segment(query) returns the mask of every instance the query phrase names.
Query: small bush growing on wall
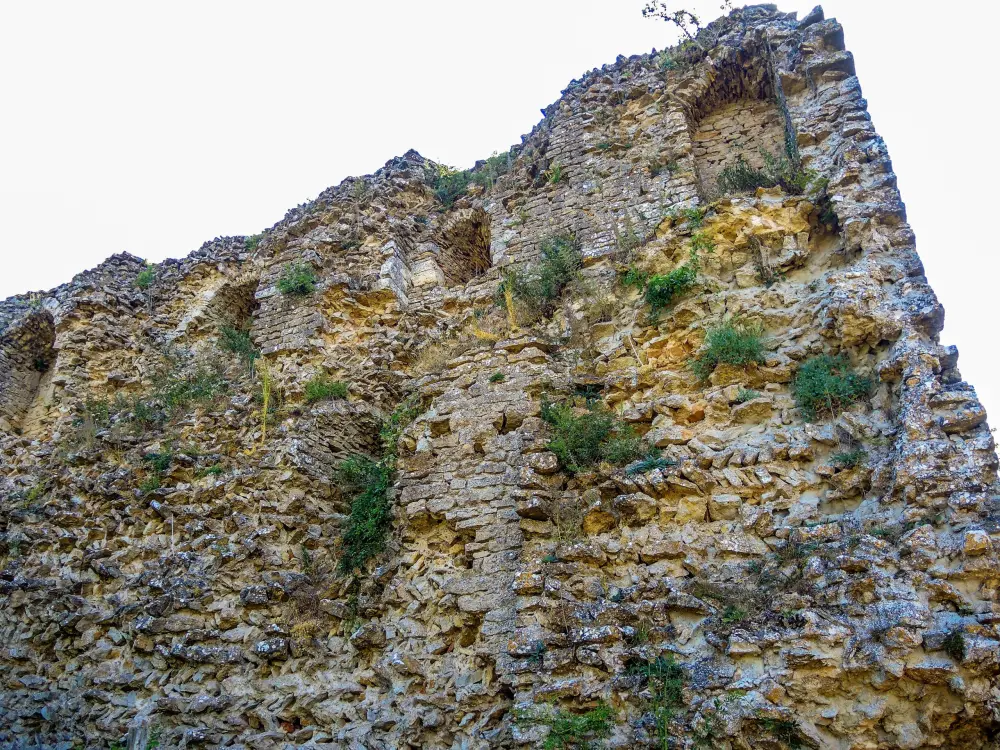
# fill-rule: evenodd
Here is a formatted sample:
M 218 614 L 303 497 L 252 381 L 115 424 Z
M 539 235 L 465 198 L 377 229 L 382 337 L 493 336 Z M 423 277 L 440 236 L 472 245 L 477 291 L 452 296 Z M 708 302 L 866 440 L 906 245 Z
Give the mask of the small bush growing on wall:
M 471 176 L 472 181 L 486 189 L 492 188 L 498 178 L 508 172 L 513 160 L 513 155 L 509 152 L 499 153 L 495 152 L 485 160 L 481 167 L 473 172 Z
M 670 306 L 677 298 L 692 288 L 697 281 L 698 265 L 698 256 L 692 248 L 690 259 L 683 265 L 666 274 L 659 274 L 651 276 L 648 280 L 645 293 L 645 301 L 650 305 L 650 314 L 654 319 L 666 308 Z
M 852 469 L 861 465 L 867 457 L 866 451 L 862 448 L 854 448 L 848 451 L 843 451 L 832 455 L 830 461 L 841 468 Z
M 323 374 L 318 374 L 312 378 L 306 383 L 305 390 L 305 398 L 308 403 L 314 403 L 320 401 L 332 399 L 345 399 L 348 394 L 348 386 L 345 382 L 331 380 Z
M 865 398 L 869 395 L 873 387 L 872 381 L 855 373 L 844 356 L 821 355 L 807 361 L 799 368 L 793 383 L 793 390 L 797 402 L 807 419 L 812 420 L 822 415 L 834 416 L 849 405 Z
M 260 353 L 253 345 L 249 331 L 239 329 L 229 326 L 223 326 L 219 331 L 219 347 L 235 354 L 247 365 L 251 366 Z
M 343 534 L 339 569 L 345 573 L 364 567 L 365 563 L 384 548 L 386 534 L 391 524 L 391 504 L 389 494 L 392 470 L 385 462 L 376 462 L 360 456 L 356 456 L 341 462 L 338 468 L 338 483 L 343 490 L 354 493 L 346 528 Z
M 706 380 L 718 364 L 728 364 L 742 366 L 763 362 L 765 358 L 761 331 L 759 327 L 737 321 L 726 321 L 708 331 L 705 342 L 705 347 L 692 364 L 692 368 L 700 380 Z
M 718 175 L 718 187 L 721 194 L 752 192 L 758 188 L 767 188 L 779 186 L 788 193 L 797 195 L 803 193 L 809 181 L 809 175 L 797 162 L 786 155 L 774 155 L 762 150 L 761 155 L 765 166 L 759 169 L 750 165 L 742 154 L 738 155 L 735 162 L 723 168 Z
M 153 284 L 155 280 L 155 270 L 149 263 L 136 277 L 135 284 L 139 289 L 148 290 Z
M 586 412 L 577 413 L 571 402 L 553 403 L 543 396 L 541 416 L 543 420 L 552 426 L 552 437 L 547 447 L 556 455 L 562 467 L 569 473 L 577 473 L 604 461 L 617 465 L 627 464 L 647 454 L 649 449 L 642 440 L 633 433 L 630 426 L 621 422 L 601 404 L 591 404 Z
M 251 252 L 255 250 L 263 237 L 263 233 L 259 233 L 245 237 L 244 244 L 246 250 Z
M 399 440 L 405 427 L 419 414 L 421 407 L 418 399 L 411 398 L 398 405 L 383 423 L 379 433 L 383 448 L 382 458 L 378 461 L 362 456 L 354 456 L 340 463 L 337 474 L 337 482 L 343 492 L 353 495 L 346 526 L 342 535 L 339 568 L 343 574 L 364 567 L 367 561 L 384 550 L 386 537 L 391 526 L 391 501 L 390 490 L 396 464 Z
M 450 208 L 460 196 L 466 193 L 469 183 L 473 180 L 470 170 L 454 170 L 443 167 L 436 176 L 433 187 L 435 196 L 446 208 Z
M 566 286 L 572 281 L 582 264 L 582 256 L 579 244 L 573 235 L 564 234 L 548 238 L 541 243 L 539 261 L 525 271 L 511 271 L 506 274 L 497 294 L 496 303 L 503 304 L 504 296 L 508 288 L 514 298 L 534 316 L 550 316 L 555 309 L 557 302 Z
M 312 266 L 304 262 L 285 264 L 277 283 L 277 289 L 284 295 L 292 295 L 303 296 L 312 293 L 315 289 L 318 280 Z

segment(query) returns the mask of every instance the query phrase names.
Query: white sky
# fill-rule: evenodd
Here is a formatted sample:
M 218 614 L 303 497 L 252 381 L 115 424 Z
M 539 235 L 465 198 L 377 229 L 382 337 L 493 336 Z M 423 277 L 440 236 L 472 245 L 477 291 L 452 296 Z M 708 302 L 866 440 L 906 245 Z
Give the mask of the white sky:
M 35 2 L 0 0 L 0 298 L 52 287 L 122 249 L 152 260 L 183 256 L 214 236 L 256 233 L 346 176 L 371 172 L 411 147 L 431 158 L 461 167 L 521 140 L 570 80 L 616 57 L 662 48 L 676 39 L 667 23 L 641 18 L 642 0 L 505 0 L 491 3 L 450 0 L 227 2 Z M 993 47 L 978 36 L 978 29 L 997 28 L 1000 12 L 993 0 L 955 0 L 946 6 L 911 0 L 828 0 L 825 13 L 842 21 L 876 128 L 888 144 L 928 276 L 948 312 L 942 342 L 959 344 L 961 369 L 996 419 L 1000 406 L 996 369 L 998 245 L 987 202 L 1000 171 L 994 140 Z M 719 0 L 678 0 L 709 19 L 718 15 Z M 778 7 L 804 15 L 815 1 L 789 0 Z M 955 18 L 964 25 L 955 37 Z

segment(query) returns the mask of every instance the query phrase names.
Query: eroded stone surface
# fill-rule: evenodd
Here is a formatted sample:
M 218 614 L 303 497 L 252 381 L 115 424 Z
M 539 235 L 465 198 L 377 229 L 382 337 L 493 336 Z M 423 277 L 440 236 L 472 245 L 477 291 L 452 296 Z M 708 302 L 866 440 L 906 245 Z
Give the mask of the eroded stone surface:
M 817 10 L 801 21 L 762 6 L 737 13 L 707 29 L 708 58 L 666 73 L 652 56 L 625 58 L 574 81 L 513 153 L 511 172 L 443 209 L 428 185 L 436 167 L 412 151 L 293 210 L 250 250 L 243 238 L 219 238 L 184 259 L 160 264 L 149 292 L 134 287 L 143 262 L 121 254 L 52 292 L 0 301 L 0 522 L 6 553 L 0 573 L 0 747 L 105 747 L 145 721 L 161 731 L 161 747 L 485 748 L 535 745 L 545 729 L 515 723 L 513 707 L 552 703 L 577 714 L 605 700 L 615 712 L 610 747 L 658 746 L 647 690 L 631 667 L 670 652 L 685 669 L 684 704 L 674 725 L 675 746 L 685 747 L 709 724 L 717 747 L 776 747 L 775 725 L 809 746 L 836 748 L 991 748 L 998 686 L 996 454 L 981 404 L 957 371 L 957 351 L 937 343 L 944 313 L 926 282 L 883 143 L 872 127 L 840 26 Z M 408 394 L 419 398 L 422 412 L 403 433 L 393 493 L 395 522 L 388 548 L 357 578 L 336 571 L 343 520 L 350 506 L 334 482 L 337 463 L 352 454 L 377 455 L 379 420 Z M 597 393 L 669 460 L 644 474 L 605 466 L 569 478 L 549 449 L 541 394 Z M 586 264 L 550 321 L 514 330 L 493 302 L 503 269 L 535 260 L 540 241 L 556 232 L 575 232 Z M 150 391 L 168 349 L 220 367 L 231 386 L 222 397 L 138 432 L 122 420 L 128 401 Z M 795 404 L 790 385 L 800 363 L 818 353 L 842 354 L 878 384 L 872 397 L 832 419 L 809 424 Z M 751 163 L 788 137 L 826 189 L 836 229 L 814 192 L 796 196 L 775 189 L 717 199 L 714 178 L 744 148 Z M 663 273 L 685 262 L 692 233 L 704 232 L 716 248 L 701 258 L 699 287 L 653 321 L 638 294 L 616 283 L 628 228 L 645 241 L 631 261 Z M 746 369 L 724 366 L 700 383 L 687 367 L 709 326 L 737 314 L 767 332 L 767 361 Z M 248 326 L 279 405 L 263 429 L 258 376 L 214 344 L 224 326 Z M 320 369 L 351 384 L 348 400 L 306 403 L 304 383 Z M 317 291 L 299 298 L 275 288 L 286 264 L 305 262 L 317 269 Z M 866 461 L 844 468 L 832 456 L 860 444 Z M 146 455 L 172 454 L 155 488 Z M 679 209 L 707 207 L 701 228 Z M 107 420 L 93 406 L 103 399 L 113 406 Z

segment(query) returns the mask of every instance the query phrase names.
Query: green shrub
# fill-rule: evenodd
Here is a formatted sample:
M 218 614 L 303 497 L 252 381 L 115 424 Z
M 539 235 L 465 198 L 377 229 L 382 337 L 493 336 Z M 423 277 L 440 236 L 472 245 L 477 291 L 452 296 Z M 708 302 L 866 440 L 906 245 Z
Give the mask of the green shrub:
M 682 266 L 664 275 L 654 275 L 650 277 L 646 287 L 645 300 L 650 305 L 650 315 L 655 318 L 677 298 L 693 287 L 697 279 L 697 264 L 693 255 L 691 259 Z
M 305 398 L 307 403 L 314 403 L 320 401 L 332 399 L 343 399 L 347 398 L 348 392 L 348 385 L 341 381 L 332 380 L 321 374 L 317 374 L 306 383 L 305 390 Z
M 866 451 L 861 448 L 855 448 L 851 450 L 837 453 L 831 456 L 830 462 L 842 468 L 852 469 L 861 465 L 867 457 Z
M 654 717 L 659 747 L 664 748 L 670 747 L 670 724 L 677 709 L 684 707 L 683 690 L 685 675 L 684 668 L 675 662 L 671 654 L 666 657 L 658 656 L 655 660 L 631 666 L 627 673 L 642 676 L 646 681 L 650 694 L 649 707 Z
M 720 193 L 725 194 L 751 192 L 761 187 L 766 188 L 779 186 L 788 193 L 797 195 L 803 193 L 808 183 L 808 174 L 798 165 L 797 160 L 790 158 L 786 155 L 773 155 L 761 149 L 761 153 L 765 166 L 760 169 L 751 166 L 741 154 L 737 156 L 736 162 L 722 169 L 718 177 L 718 186 Z
M 156 276 L 154 267 L 148 263 L 147 266 L 135 277 L 135 284 L 139 289 L 146 290 L 150 288 L 153 284 Z
M 582 256 L 578 242 L 573 235 L 559 235 L 543 240 L 540 245 L 540 260 L 523 272 L 513 271 L 507 272 L 497 292 L 496 303 L 503 304 L 505 291 L 509 288 L 513 297 L 534 316 L 549 316 L 554 312 L 557 302 L 565 288 L 576 275 L 582 264 Z
M 221 349 L 237 354 L 241 360 L 249 366 L 253 365 L 254 361 L 260 356 L 260 352 L 253 346 L 249 330 L 240 330 L 226 325 L 219 329 L 219 338 L 218 343 Z
M 798 370 L 793 383 L 793 390 L 797 402 L 807 419 L 814 420 L 820 415 L 834 416 L 847 406 L 865 398 L 869 395 L 873 387 L 872 381 L 853 372 L 847 360 L 842 356 L 821 355 L 805 362 Z
M 168 452 L 166 453 L 148 453 L 143 456 L 143 461 L 150 466 L 152 470 L 159 474 L 166 472 L 169 468 L 173 460 L 173 454 Z
M 545 172 L 545 176 L 550 184 L 557 184 L 562 180 L 563 174 L 563 167 L 558 161 L 554 161 L 551 165 Z
M 677 63 L 667 51 L 662 51 L 657 58 L 657 63 L 660 70 L 665 72 L 676 69 L 678 67 Z
M 435 180 L 433 188 L 435 196 L 446 208 L 450 208 L 459 197 L 466 193 L 469 184 L 472 180 L 472 173 L 468 170 L 450 170 L 442 167 Z
M 645 288 L 650 278 L 649 273 L 630 266 L 621 277 L 621 285 L 635 288 L 641 291 Z
M 277 288 L 281 294 L 302 296 L 310 294 L 314 291 L 318 280 L 312 265 L 303 262 L 285 264 L 277 283 Z
M 577 714 L 552 707 L 545 711 L 533 710 L 520 710 L 515 713 L 515 719 L 518 724 L 535 724 L 548 727 L 549 731 L 543 746 L 544 750 L 567 750 L 589 748 L 593 740 L 611 737 L 614 714 L 610 706 L 601 701 L 598 706 L 583 714 Z
M 145 480 L 140 484 L 139 489 L 144 495 L 161 488 L 161 479 L 159 475 L 153 475 Z
M 705 342 L 705 348 L 692 364 L 692 369 L 700 380 L 707 380 L 717 365 L 722 363 L 740 366 L 747 366 L 754 363 L 762 363 L 765 358 L 761 331 L 759 327 L 736 321 L 725 321 L 719 326 L 708 331 Z
M 472 181 L 486 189 L 492 188 L 499 177 L 507 173 L 509 170 L 513 160 L 513 155 L 508 151 L 501 153 L 495 152 L 485 160 L 482 166 L 474 171 L 471 176 Z
M 729 605 L 724 610 L 721 616 L 721 622 L 725 625 L 729 625 L 739 623 L 747 619 L 748 615 L 746 611 L 740 607 L 735 605 Z
M 756 719 L 757 725 L 774 740 L 778 742 L 781 746 L 790 748 L 790 750 L 797 750 L 803 747 L 802 741 L 799 738 L 798 727 L 794 721 L 782 719 L 775 719 L 767 717 L 760 717 Z
M 391 414 L 382 423 L 379 434 L 383 450 L 383 456 L 390 458 L 394 461 L 398 451 L 398 443 L 405 429 L 420 413 L 422 409 L 419 398 L 415 394 L 397 405 Z
M 634 435 L 630 426 L 620 422 L 603 405 L 591 404 L 587 412 L 578 415 L 570 402 L 555 404 L 543 397 L 541 415 L 543 420 L 552 426 L 552 438 L 546 447 L 555 454 L 564 470 L 572 474 L 593 466 L 602 460 L 617 465 L 631 462 L 648 453 L 648 449 L 640 438 Z
M 246 250 L 250 252 L 254 251 L 258 246 L 263 237 L 263 233 L 245 236 L 244 245 Z
M 955 628 L 947 635 L 942 642 L 942 647 L 948 655 L 960 663 L 965 658 L 966 646 L 964 635 L 961 628 Z
M 691 251 L 696 257 L 702 253 L 711 254 L 715 250 L 715 244 L 703 233 L 699 232 L 693 234 L 691 238 Z
M 699 228 L 703 226 L 704 220 L 707 210 L 696 206 L 681 209 L 680 214 L 692 228 Z
M 391 504 L 389 492 L 393 469 L 386 461 L 378 462 L 359 456 L 344 460 L 339 466 L 337 480 L 341 489 L 354 494 L 347 523 L 342 538 L 339 565 L 340 571 L 345 574 L 364 567 L 368 560 L 383 550 L 385 546 L 385 538 L 391 525 Z
M 196 478 L 203 478 L 207 476 L 218 476 L 225 472 L 223 468 L 219 463 L 205 468 L 199 469 L 195 472 Z
M 499 383 L 505 381 L 505 375 L 502 371 L 497 371 L 492 374 L 489 379 L 489 382 L 494 383 Z
M 736 402 L 740 404 L 759 398 L 763 395 L 755 390 L 742 388 L 737 392 Z
M 107 400 L 103 399 L 94 399 L 88 398 L 85 402 L 84 409 L 86 414 L 92 421 L 96 427 L 108 427 L 111 422 L 111 407 Z

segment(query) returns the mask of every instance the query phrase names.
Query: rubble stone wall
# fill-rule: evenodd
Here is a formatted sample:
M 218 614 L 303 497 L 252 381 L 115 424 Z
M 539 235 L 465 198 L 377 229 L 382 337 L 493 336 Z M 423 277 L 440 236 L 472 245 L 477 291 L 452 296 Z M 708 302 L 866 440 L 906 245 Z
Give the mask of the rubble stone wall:
M 756 5 L 707 26 L 692 47 L 620 58 L 573 81 L 511 153 L 507 173 L 445 205 L 434 194 L 439 167 L 412 150 L 293 209 L 258 240 L 220 236 L 185 258 L 156 264 L 149 289 L 135 285 L 144 262 L 123 253 L 52 291 L 0 300 L 0 748 L 158 747 L 448 749 L 567 747 L 918 749 L 996 747 L 1000 664 L 1000 515 L 995 444 L 973 387 L 961 379 L 956 349 L 939 342 L 944 312 L 925 279 L 884 143 L 873 129 L 840 25 L 817 9 L 803 19 Z M 647 446 L 649 462 L 597 462 L 573 472 L 559 460 L 543 404 L 565 401 L 580 415 L 597 403 Z M 391 519 L 382 549 L 360 568 L 342 570 L 357 490 L 345 478 L 344 459 L 361 456 L 389 470 Z M 546 314 L 528 315 L 497 293 L 508 269 L 532 275 L 544 242 L 567 233 L 580 245 L 581 267 Z M 826 354 L 849 366 L 872 387 L 839 412 L 810 414 L 795 392 L 804 365 Z M 801 195 L 776 187 L 721 195 L 717 170 L 741 153 L 754 165 L 762 147 L 812 175 Z M 735 319 L 762 332 L 762 352 L 752 364 L 720 364 L 703 380 L 691 370 L 710 330 Z M 696 282 L 656 315 L 628 276 L 667 275 L 690 262 L 697 246 Z M 287 295 L 277 285 L 287 266 L 303 264 L 316 274 L 314 291 Z M 219 345 L 225 326 L 249 327 L 255 361 Z M 306 397 L 310 381 L 345 383 L 345 398 Z M 42 352 L 47 372 L 27 369 Z

